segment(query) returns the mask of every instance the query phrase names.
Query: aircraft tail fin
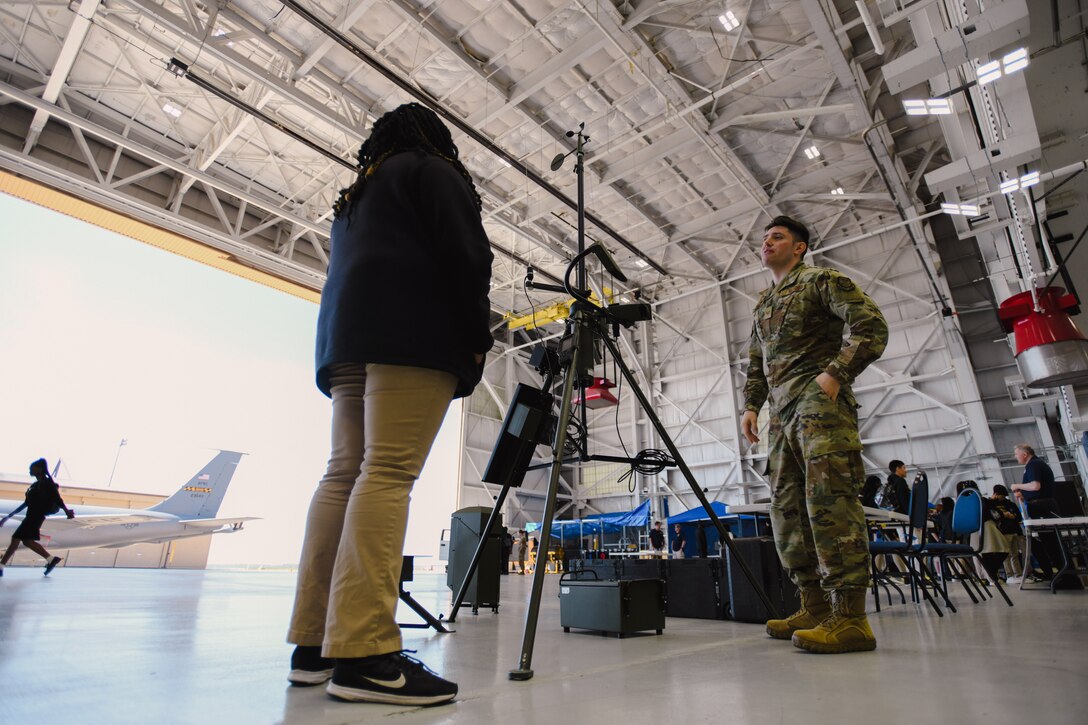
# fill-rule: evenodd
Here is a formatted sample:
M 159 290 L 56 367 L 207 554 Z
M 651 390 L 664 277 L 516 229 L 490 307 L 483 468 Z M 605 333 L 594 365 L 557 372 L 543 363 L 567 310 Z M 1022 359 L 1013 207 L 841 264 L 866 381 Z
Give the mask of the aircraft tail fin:
M 148 509 L 154 511 L 176 515 L 184 519 L 194 519 L 214 518 L 219 509 L 226 491 L 243 454 L 230 451 L 221 451 L 182 487 L 166 500 Z

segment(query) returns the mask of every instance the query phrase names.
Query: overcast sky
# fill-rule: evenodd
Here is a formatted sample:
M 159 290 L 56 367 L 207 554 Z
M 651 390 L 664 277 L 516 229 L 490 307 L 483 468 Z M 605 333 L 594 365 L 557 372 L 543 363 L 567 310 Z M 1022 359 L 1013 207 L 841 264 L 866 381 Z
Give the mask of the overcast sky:
M 237 534 L 215 536 L 209 563 L 297 563 L 306 507 L 328 457 L 330 404 L 314 385 L 313 356 L 316 305 L 0 193 L 0 455 L 0 472 L 23 477 L 34 458 L 63 459 L 59 483 L 106 488 L 121 439 L 125 439 L 111 486 L 115 489 L 166 494 L 177 489 L 221 448 L 246 452 L 218 515 L 260 516 Z M 453 407 L 415 493 L 405 553 L 435 556 L 440 529 L 448 526 L 455 499 L 460 406 Z

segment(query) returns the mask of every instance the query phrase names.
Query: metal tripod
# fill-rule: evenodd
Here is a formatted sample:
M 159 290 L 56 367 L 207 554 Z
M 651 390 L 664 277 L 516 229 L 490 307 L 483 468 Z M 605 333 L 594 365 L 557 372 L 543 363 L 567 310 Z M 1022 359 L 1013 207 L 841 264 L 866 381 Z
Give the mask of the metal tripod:
M 548 542 L 555 513 L 561 467 L 565 461 L 565 450 L 575 384 L 593 364 L 593 346 L 595 339 L 603 342 L 666 448 L 715 527 L 722 542 L 773 618 L 780 616 L 763 587 L 735 548 L 730 534 L 717 515 L 631 371 L 625 363 L 608 327 L 618 336 L 618 326 L 630 327 L 637 320 L 649 319 L 649 307 L 643 303 L 600 307 L 591 300 L 586 285 L 585 259 L 591 254 L 598 256 L 607 271 L 622 282 L 626 277 L 602 245 L 595 244 L 586 250 L 584 243 L 584 203 L 583 170 L 584 143 L 589 140 L 582 132 L 584 125 L 566 135 L 579 137 L 573 154 L 577 154 L 578 198 L 578 253 L 566 268 L 563 287 L 532 283 L 531 273 L 526 280 L 526 287 L 566 293 L 575 299 L 561 345 L 569 345 L 570 356 L 560 360 L 560 371 L 563 375 L 563 389 L 552 447 L 551 469 L 542 525 L 542 542 Z M 537 566 L 534 571 L 528 612 L 518 667 L 508 672 L 511 680 L 529 680 L 534 675 L 531 666 L 545 573 L 543 566 Z M 503 485 L 455 600 L 447 622 L 454 622 L 482 555 L 482 551 L 499 515 L 511 486 Z M 543 390 L 549 394 L 556 373 L 549 368 Z M 565 155 L 560 155 L 553 161 L 552 168 L 557 169 Z M 577 271 L 577 283 L 573 285 L 570 279 L 573 271 Z

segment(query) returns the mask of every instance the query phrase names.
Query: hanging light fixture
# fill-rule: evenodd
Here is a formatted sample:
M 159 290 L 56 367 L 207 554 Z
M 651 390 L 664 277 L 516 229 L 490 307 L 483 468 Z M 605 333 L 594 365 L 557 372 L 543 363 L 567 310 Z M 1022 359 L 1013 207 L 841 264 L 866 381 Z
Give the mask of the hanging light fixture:
M 1000 306 L 998 312 L 1004 331 L 1013 334 L 1017 365 L 1028 388 L 1048 388 L 1088 382 L 1088 341 L 1073 321 L 1071 315 L 1079 311 L 1076 298 L 1061 287 L 1045 287 L 1034 291 L 1023 292 L 1006 299 Z

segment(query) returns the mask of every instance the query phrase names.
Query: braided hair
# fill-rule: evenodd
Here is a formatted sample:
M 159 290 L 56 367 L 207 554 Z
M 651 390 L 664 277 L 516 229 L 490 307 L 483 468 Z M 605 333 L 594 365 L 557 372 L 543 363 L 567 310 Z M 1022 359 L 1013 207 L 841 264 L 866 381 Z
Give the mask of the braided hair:
M 39 458 L 30 464 L 29 470 L 31 475 L 36 477 L 40 476 L 46 480 L 52 481 L 53 480 L 49 472 L 47 461 L 43 458 Z
M 459 153 L 449 130 L 432 110 L 414 102 L 402 105 L 386 113 L 376 120 L 367 139 L 362 144 L 357 155 L 360 170 L 357 178 L 351 186 L 341 190 L 338 198 L 333 207 L 334 217 L 338 219 L 346 214 L 349 218 L 354 207 L 363 194 L 368 180 L 388 157 L 399 152 L 409 150 L 420 150 L 443 159 L 452 165 L 466 181 L 472 191 L 477 210 L 482 210 L 482 203 L 471 177 L 459 159 Z

